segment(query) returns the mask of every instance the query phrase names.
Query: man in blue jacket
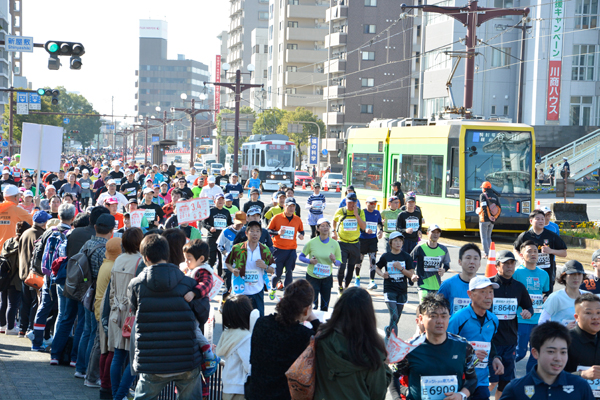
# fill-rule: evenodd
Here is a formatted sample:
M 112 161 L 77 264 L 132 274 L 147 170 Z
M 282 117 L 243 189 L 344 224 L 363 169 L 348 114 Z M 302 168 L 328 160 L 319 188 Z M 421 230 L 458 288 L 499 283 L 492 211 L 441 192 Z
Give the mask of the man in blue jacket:
M 497 354 L 492 340 L 498 329 L 499 321 L 496 315 L 489 311 L 493 303 L 494 289 L 498 289 L 499 285 L 490 281 L 488 277 L 478 276 L 469 280 L 469 289 L 467 293 L 471 300 L 471 304 L 453 314 L 449 322 L 448 332 L 461 336 L 468 340 L 475 350 L 478 360 L 475 366 L 478 381 L 476 390 L 472 393 L 470 399 L 475 400 L 488 400 L 490 396 L 489 385 L 489 373 L 488 364 L 490 360 L 497 375 L 503 375 L 504 368 L 500 358 Z

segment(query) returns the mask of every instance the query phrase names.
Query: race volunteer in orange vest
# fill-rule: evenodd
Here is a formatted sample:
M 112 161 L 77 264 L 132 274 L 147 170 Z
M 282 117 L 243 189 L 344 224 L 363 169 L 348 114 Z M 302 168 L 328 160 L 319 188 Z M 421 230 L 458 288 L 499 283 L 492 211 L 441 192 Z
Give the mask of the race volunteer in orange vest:
M 32 216 L 27 211 L 20 207 L 18 207 L 20 194 L 19 189 L 13 185 L 8 185 L 3 189 L 4 202 L 0 203 L 0 246 L 2 246 L 5 241 L 15 236 L 16 224 L 21 221 L 25 221 L 32 225 L 33 225 Z

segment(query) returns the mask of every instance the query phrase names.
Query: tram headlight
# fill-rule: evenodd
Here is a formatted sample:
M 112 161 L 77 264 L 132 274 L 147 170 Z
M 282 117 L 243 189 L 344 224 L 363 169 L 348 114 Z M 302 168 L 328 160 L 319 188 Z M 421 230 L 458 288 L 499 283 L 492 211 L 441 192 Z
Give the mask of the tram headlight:
M 270 179 L 275 179 L 275 175 L 270 175 Z
M 521 213 L 525 214 L 529 214 L 530 212 L 530 208 L 531 202 L 529 201 L 523 201 L 521 204 Z
M 466 199 L 466 212 L 474 212 L 475 210 L 475 201 L 471 199 Z
M 287 178 L 286 174 L 285 176 L 284 174 L 283 179 L 286 180 Z

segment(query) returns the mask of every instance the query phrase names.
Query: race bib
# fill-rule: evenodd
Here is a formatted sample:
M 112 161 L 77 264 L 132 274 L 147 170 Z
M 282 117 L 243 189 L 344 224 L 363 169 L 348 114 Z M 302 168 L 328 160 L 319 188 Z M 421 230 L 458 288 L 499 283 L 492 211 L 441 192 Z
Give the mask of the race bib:
M 396 278 L 403 277 L 402 270 L 395 267 L 394 264 L 396 261 L 387 262 L 386 269 L 391 278 L 398 279 Z M 403 261 L 399 261 L 399 262 L 404 269 L 405 267 L 405 262 Z
M 448 375 L 444 376 L 421 376 L 420 382 L 421 384 L 421 400 L 442 400 L 446 398 L 445 393 L 454 393 L 458 391 L 458 381 L 456 375 Z
M 81 185 L 82 188 L 85 189 L 89 189 L 90 185 L 90 183 L 88 182 L 82 182 Z
M 546 269 L 551 267 L 550 262 L 550 255 L 548 254 L 543 253 L 539 252 L 538 255 L 537 267 L 541 268 Z
M 280 236 L 283 239 L 293 240 L 295 236 L 295 229 L 294 227 L 282 226 L 283 230 L 284 228 L 284 234 Z
M 486 342 L 472 341 L 474 342 L 470 342 L 470 343 L 475 351 L 482 350 L 487 352 L 487 355 L 483 361 L 478 361 L 476 365 L 476 368 L 487 368 L 488 366 L 489 358 L 489 354 L 491 350 L 491 344 L 490 342 Z
M 209 205 L 210 208 L 214 207 L 215 201 L 214 203 L 214 199 L 210 199 L 209 197 L 208 201 Z
M 374 235 L 377 231 L 377 223 L 375 222 L 366 222 L 366 230 L 371 229 Z
M 499 320 L 510 320 L 515 318 L 518 306 L 517 299 L 513 298 L 494 298 L 493 305 L 493 313 L 497 316 Z
M 387 230 L 390 231 L 395 231 L 396 229 L 396 220 L 387 220 L 386 224 L 387 226 Z
M 471 303 L 471 299 L 469 298 L 454 298 L 453 301 L 453 313 L 455 313 L 466 307 Z
M 217 229 L 224 229 L 227 227 L 227 223 L 226 219 L 222 218 L 214 218 L 214 227 Z
M 407 219 L 406 222 L 406 229 L 410 229 L 411 228 L 415 231 L 417 231 L 419 228 L 419 221 L 416 219 Z
M 325 278 L 330 276 L 331 274 L 331 269 L 330 265 L 327 265 L 318 263 L 313 266 L 313 271 L 314 275 L 321 278 Z
M 441 260 L 442 260 L 440 256 L 433 257 L 429 257 L 428 256 L 424 257 L 424 271 L 427 272 L 438 272 L 438 271 L 441 266 Z
M 349 220 L 347 219 L 343 221 L 344 232 L 345 231 L 356 231 L 358 226 L 357 221 L 358 220 L 354 219 Z
M 592 380 L 586 380 L 590 386 L 592 390 L 593 394 L 595 398 L 600 398 L 600 379 L 596 379 Z M 591 367 L 587 366 L 577 366 L 577 371 L 585 371 L 589 369 Z
M 246 269 L 244 280 L 246 284 L 251 285 L 258 283 L 259 279 L 259 271 L 257 270 L 250 270 Z
M 320 210 L 322 207 L 322 201 L 313 201 L 312 204 L 311 208 Z
M 540 313 L 542 312 L 543 304 L 543 295 L 541 294 L 530 294 L 530 297 L 533 305 L 534 313 Z
M 238 197 L 239 195 L 239 191 L 232 191 L 228 192 L 234 197 L 234 199 Z

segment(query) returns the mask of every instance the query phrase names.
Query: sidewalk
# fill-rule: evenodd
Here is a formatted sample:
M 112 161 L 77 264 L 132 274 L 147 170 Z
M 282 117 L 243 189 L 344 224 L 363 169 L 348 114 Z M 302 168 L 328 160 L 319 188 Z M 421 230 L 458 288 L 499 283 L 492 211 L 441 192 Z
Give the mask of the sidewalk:
M 75 369 L 67 366 L 49 366 L 50 354 L 30 351 L 31 342 L 27 339 L 0 334 L 0 400 L 51 400 L 55 399 L 68 400 L 97 400 L 99 396 L 99 389 L 88 388 L 83 385 L 83 380 L 74 378 Z

